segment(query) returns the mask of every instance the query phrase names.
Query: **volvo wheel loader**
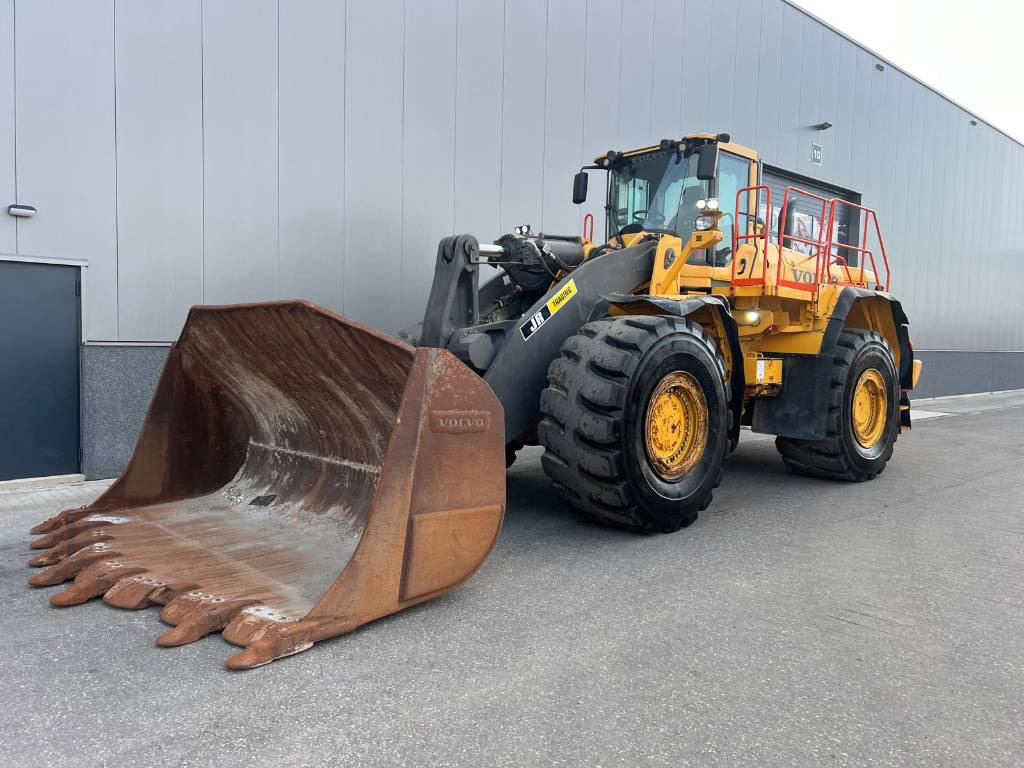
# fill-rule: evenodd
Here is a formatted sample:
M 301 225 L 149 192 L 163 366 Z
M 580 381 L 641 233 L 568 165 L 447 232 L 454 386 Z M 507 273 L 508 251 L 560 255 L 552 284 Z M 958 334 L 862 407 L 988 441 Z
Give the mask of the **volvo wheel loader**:
M 156 640 L 162 646 L 180 645 L 217 631 L 244 649 L 227 661 L 235 669 L 256 667 L 447 591 L 471 576 L 487 557 L 500 528 L 505 504 L 504 467 L 526 443 L 544 446 L 542 467 L 567 502 L 599 522 L 646 532 L 675 532 L 708 506 L 742 426 L 774 435 L 784 463 L 800 474 L 849 481 L 868 481 L 884 470 L 899 431 L 910 427 L 908 393 L 920 375 L 901 304 L 889 293 L 889 268 L 873 210 L 790 187 L 773 202 L 757 154 L 720 134 L 696 134 L 631 151 L 605 153 L 575 176 L 573 202 L 586 201 L 589 172 L 606 174 L 606 238 L 596 243 L 588 215 L 583 237 L 533 233 L 527 225 L 488 244 L 466 234 L 445 238 L 438 247 L 435 273 L 423 322 L 394 339 L 303 301 L 194 308 L 169 354 L 129 465 L 92 506 L 62 512 L 36 527 L 33 586 L 73 583 L 51 597 L 53 606 L 70 606 L 97 597 L 125 610 L 161 605 L 160 618 L 174 626 Z M 852 209 L 845 232 L 837 226 L 842 205 Z

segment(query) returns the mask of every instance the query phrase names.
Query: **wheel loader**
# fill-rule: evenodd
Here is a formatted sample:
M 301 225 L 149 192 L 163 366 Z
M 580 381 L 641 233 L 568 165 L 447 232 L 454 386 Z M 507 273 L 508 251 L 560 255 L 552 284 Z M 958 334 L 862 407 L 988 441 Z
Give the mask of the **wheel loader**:
M 526 224 L 488 244 L 466 234 L 442 239 L 423 322 L 393 338 L 303 301 L 194 308 L 169 354 L 131 460 L 119 478 L 89 507 L 64 511 L 35 527 L 35 587 L 74 581 L 49 599 L 58 608 L 97 598 L 123 610 L 161 606 L 160 619 L 173 626 L 156 640 L 162 647 L 189 643 L 215 631 L 243 649 L 226 662 L 234 670 L 256 667 L 448 591 L 471 576 L 484 562 L 498 535 L 505 507 L 504 469 L 523 445 L 543 445 L 542 467 L 566 502 L 597 521 L 642 532 L 671 532 L 689 524 L 708 506 L 742 427 L 774 435 L 784 463 L 798 474 L 844 481 L 869 481 L 884 470 L 899 432 L 910 428 L 909 392 L 920 376 L 902 307 L 889 292 L 889 266 L 874 210 L 791 187 L 773 201 L 757 154 L 720 134 L 695 134 L 630 151 L 608 151 L 575 175 L 572 201 L 584 203 L 591 174 L 605 174 L 606 236 L 598 243 L 588 214 L 583 237 L 535 233 Z M 807 210 L 814 211 L 811 229 L 793 224 Z M 851 208 L 845 235 L 838 225 L 843 205 Z

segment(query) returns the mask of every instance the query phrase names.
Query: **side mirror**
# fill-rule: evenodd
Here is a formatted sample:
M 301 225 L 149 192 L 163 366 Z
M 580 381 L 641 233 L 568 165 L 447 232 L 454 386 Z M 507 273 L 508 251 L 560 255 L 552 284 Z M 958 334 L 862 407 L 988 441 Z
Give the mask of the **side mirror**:
M 717 177 L 719 152 L 717 143 L 707 143 L 700 146 L 697 151 L 698 157 L 696 175 L 699 180 L 706 181 L 714 181 Z
M 575 204 L 581 204 L 586 201 L 587 197 L 588 180 L 588 176 L 586 172 L 581 170 L 574 177 L 573 185 L 572 202 Z

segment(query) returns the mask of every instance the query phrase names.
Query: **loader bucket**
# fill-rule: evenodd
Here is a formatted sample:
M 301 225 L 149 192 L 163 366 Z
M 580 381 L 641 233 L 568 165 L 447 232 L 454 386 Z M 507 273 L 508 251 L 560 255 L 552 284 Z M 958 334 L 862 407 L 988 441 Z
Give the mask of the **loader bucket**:
M 33 566 L 50 566 L 29 580 L 36 587 L 75 581 L 49 600 L 55 606 L 71 606 L 102 595 L 106 603 L 129 610 L 161 604 L 160 618 L 174 627 L 157 638 L 159 646 L 182 645 L 216 631 L 244 649 L 226 662 L 234 670 L 256 667 L 445 592 L 469 578 L 485 560 L 499 532 L 505 501 L 503 410 L 487 384 L 444 349 L 415 349 L 305 301 L 193 308 L 177 343 L 171 348 L 131 460 L 122 474 L 92 506 L 63 512 L 35 527 Z

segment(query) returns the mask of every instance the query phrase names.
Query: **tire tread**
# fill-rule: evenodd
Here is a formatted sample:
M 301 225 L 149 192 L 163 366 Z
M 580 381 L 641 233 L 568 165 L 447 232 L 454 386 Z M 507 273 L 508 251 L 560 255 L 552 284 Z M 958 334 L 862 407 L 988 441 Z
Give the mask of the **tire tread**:
M 695 509 L 678 520 L 668 521 L 648 515 L 630 486 L 626 471 L 626 457 L 620 441 L 629 385 L 647 349 L 663 337 L 675 333 L 688 333 L 703 343 L 724 378 L 724 362 L 716 344 L 699 325 L 682 318 L 663 316 L 631 316 L 601 319 L 585 325 L 562 345 L 560 356 L 551 362 L 548 373 L 549 385 L 543 392 L 540 404 L 542 416 L 537 435 L 545 450 L 540 463 L 563 500 L 600 523 L 639 531 L 670 532 L 691 523 L 697 517 L 697 508 L 704 509 L 710 504 L 713 490 L 721 479 L 721 469 L 716 470 L 716 482 L 695 504 Z

